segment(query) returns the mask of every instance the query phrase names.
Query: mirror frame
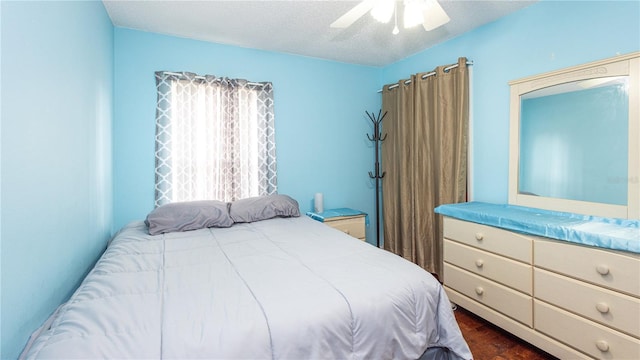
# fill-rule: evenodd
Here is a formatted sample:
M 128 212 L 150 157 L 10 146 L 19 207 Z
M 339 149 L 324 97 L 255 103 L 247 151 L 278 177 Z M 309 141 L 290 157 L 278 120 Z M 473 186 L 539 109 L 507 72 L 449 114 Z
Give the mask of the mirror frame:
M 640 72 L 640 51 L 629 54 L 615 57 L 516 80 L 509 82 L 510 88 L 510 134 L 509 157 L 509 188 L 508 204 L 588 215 L 628 219 L 640 219 Z M 518 192 L 518 182 L 520 159 L 520 112 L 521 96 L 539 89 L 570 82 L 612 76 L 629 76 L 629 86 L 628 91 L 629 103 L 628 136 L 628 174 L 627 205 L 617 205 L 522 194 Z

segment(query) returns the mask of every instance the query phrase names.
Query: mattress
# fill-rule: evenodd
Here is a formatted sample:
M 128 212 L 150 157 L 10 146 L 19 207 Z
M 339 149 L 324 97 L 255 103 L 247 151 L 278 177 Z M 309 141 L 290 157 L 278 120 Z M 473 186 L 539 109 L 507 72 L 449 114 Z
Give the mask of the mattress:
M 416 359 L 440 348 L 438 358 L 471 359 L 471 353 L 460 332 L 447 297 L 442 287 L 429 273 L 398 256 L 360 241 L 332 228 L 304 216 L 297 218 L 279 218 L 223 228 L 213 228 L 151 236 L 143 222 L 134 222 L 123 228 L 110 243 L 105 252 L 74 294 L 31 339 L 22 357 L 29 359 L 60 358 L 180 359 Z

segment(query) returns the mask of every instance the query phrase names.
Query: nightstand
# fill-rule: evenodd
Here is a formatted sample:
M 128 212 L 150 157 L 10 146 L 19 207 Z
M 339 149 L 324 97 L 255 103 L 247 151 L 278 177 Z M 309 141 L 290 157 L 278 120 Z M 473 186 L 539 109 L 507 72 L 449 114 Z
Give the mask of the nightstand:
M 318 221 L 322 222 L 351 236 L 366 242 L 366 218 L 367 214 L 361 211 L 347 208 L 339 208 L 337 209 L 328 209 L 321 213 L 307 212 L 306 215 Z

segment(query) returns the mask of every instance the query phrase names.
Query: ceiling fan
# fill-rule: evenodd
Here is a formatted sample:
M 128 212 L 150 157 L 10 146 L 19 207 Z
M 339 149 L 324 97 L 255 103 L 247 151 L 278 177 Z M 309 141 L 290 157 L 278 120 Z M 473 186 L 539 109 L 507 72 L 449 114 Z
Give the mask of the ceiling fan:
M 404 0 L 404 9 L 403 18 L 404 28 L 409 28 L 417 25 L 422 24 L 426 32 L 432 30 L 449 22 L 450 18 L 439 4 L 437 0 Z M 350 26 L 363 16 L 370 11 L 372 16 L 381 23 L 388 23 L 395 14 L 395 26 L 392 33 L 395 35 L 400 32 L 397 25 L 398 9 L 397 0 L 364 0 L 358 4 L 331 24 L 330 27 L 335 28 L 346 28 Z

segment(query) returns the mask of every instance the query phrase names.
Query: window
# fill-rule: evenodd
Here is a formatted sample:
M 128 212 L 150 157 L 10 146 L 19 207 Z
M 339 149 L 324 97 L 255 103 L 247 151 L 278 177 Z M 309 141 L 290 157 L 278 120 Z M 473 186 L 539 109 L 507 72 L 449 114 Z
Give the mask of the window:
M 156 112 L 155 187 L 155 206 L 171 202 L 198 200 L 211 200 L 232 201 L 236 199 L 276 193 L 277 188 L 272 83 L 253 83 L 239 79 L 218 78 L 214 76 L 200 76 L 190 73 L 156 72 L 158 99 Z

